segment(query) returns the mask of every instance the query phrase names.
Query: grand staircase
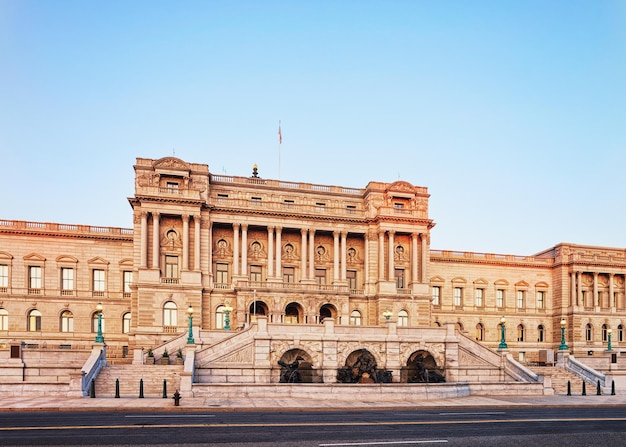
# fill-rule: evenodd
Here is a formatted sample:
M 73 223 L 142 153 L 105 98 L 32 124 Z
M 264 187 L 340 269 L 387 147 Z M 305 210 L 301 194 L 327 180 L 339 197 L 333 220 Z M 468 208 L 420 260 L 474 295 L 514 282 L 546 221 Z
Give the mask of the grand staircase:
M 180 388 L 180 376 L 183 371 L 183 365 L 139 365 L 126 364 L 122 365 L 108 365 L 101 370 L 95 382 L 96 394 L 97 397 L 111 397 L 115 396 L 116 388 L 116 379 L 119 379 L 120 397 L 138 397 L 140 392 L 140 380 L 143 379 L 143 391 L 144 397 L 163 397 L 163 381 L 166 380 L 166 389 L 168 397 L 171 397 L 174 392 Z
M 571 391 L 572 395 L 580 395 L 582 392 L 582 379 L 578 376 L 560 367 L 554 366 L 534 366 L 529 367 L 535 374 L 553 378 L 552 379 L 552 384 L 555 394 L 567 394 L 567 385 L 569 380 L 571 386 Z M 590 388 L 591 384 L 587 383 L 586 388 L 586 394 L 594 394 L 596 391 L 595 387 Z

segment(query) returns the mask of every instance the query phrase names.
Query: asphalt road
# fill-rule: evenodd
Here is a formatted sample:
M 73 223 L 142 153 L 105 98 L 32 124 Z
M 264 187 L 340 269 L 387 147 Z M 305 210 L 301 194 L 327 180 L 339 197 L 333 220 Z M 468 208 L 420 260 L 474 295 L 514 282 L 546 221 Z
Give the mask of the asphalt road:
M 512 446 L 598 446 L 609 447 L 626 445 L 626 407 L 544 408 L 500 408 L 489 409 L 369 411 L 223 412 L 170 412 L 166 413 L 144 412 L 22 412 L 0 413 L 0 445 L 95 446 L 185 445 L 246 446 L 340 447 L 377 446 Z

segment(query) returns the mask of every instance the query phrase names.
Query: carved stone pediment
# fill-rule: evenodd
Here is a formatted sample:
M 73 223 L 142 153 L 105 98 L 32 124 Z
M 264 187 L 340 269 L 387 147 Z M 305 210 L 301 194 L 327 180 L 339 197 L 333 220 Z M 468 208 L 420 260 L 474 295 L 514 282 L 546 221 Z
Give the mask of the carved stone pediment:
M 186 171 L 190 171 L 190 166 L 186 163 L 180 159 L 175 157 L 165 157 L 160 159 L 153 162 L 153 168 L 155 169 L 175 170 Z

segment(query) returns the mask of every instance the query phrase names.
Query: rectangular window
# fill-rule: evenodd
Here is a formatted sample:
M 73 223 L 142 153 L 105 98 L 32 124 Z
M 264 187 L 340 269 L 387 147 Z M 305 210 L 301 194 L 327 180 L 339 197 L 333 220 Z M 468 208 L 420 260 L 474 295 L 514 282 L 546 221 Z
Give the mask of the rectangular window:
M 405 287 L 405 273 L 404 269 L 400 269 L 396 268 L 395 270 L 395 274 L 396 288 L 399 289 L 404 289 Z
M 543 291 L 537 291 L 536 300 L 536 307 L 539 309 L 544 309 L 545 307 L 545 292 Z
M 8 288 L 8 265 L 2 264 L 0 266 L 0 288 L 4 289 Z
M 166 255 L 165 258 L 165 278 L 179 278 L 178 265 L 178 256 Z
M 294 283 L 295 281 L 295 268 L 293 267 L 283 267 L 283 282 L 286 283 Z
M 519 290 L 516 292 L 517 300 L 517 308 L 520 309 L 524 308 L 525 302 L 525 291 L 521 290 Z
M 433 286 L 432 289 L 432 303 L 435 307 L 440 305 L 441 287 L 439 286 Z
M 462 306 L 463 292 L 462 294 L 463 290 L 461 287 L 455 287 L 454 290 L 454 296 L 453 294 L 454 302 L 454 306 L 458 307 Z
M 262 198 L 260 197 L 251 197 L 251 204 L 254 206 L 261 206 Z
M 496 292 L 496 307 L 500 308 L 504 307 L 505 296 L 505 292 L 504 289 L 497 289 Z
M 222 263 L 217 263 L 216 266 L 216 283 L 221 284 L 228 284 L 229 280 L 228 279 L 228 264 Z
M 315 278 L 316 284 L 321 285 L 325 285 L 326 283 L 326 269 L 322 269 L 316 268 L 315 271 Z
M 172 193 L 177 193 L 179 188 L 179 184 L 176 182 L 169 182 L 169 180 L 166 184 L 167 192 Z
M 404 208 L 404 204 L 402 203 L 395 202 L 394 204 L 394 208 L 396 209 L 400 209 Z
M 316 211 L 319 212 L 324 212 L 325 210 L 325 203 L 317 202 L 316 205 Z
M 42 268 L 38 266 L 29 266 L 29 289 L 41 289 L 42 285 Z
M 253 282 L 261 282 L 262 280 L 262 266 L 255 265 L 251 265 L 250 268 L 250 281 Z
M 356 290 L 357 288 L 357 272 L 353 270 L 347 270 L 346 273 L 346 278 L 348 282 L 349 289 L 352 290 Z
M 93 282 L 92 287 L 93 285 L 93 291 L 103 293 L 105 290 L 105 271 L 100 269 L 94 269 L 92 272 L 93 279 L 92 277 Z
M 131 292 L 131 285 L 133 280 L 133 276 L 132 271 L 124 271 L 123 274 L 123 292 L 124 296 L 130 296 Z
M 478 289 L 476 289 L 475 299 L 475 303 L 476 307 L 483 307 L 484 303 L 484 289 L 480 288 Z
M 355 214 L 356 212 L 356 206 L 354 205 L 347 205 L 346 210 L 347 214 Z
M 61 289 L 64 291 L 74 291 L 74 268 L 61 268 Z

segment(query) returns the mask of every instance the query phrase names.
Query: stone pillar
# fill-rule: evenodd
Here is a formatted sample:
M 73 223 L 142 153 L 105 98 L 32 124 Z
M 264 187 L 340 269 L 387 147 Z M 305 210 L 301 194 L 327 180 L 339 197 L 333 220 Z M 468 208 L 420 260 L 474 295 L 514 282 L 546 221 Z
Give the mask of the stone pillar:
M 388 236 L 388 280 L 391 281 L 395 280 L 395 275 L 394 254 L 394 244 L 395 246 L 394 239 L 395 231 L 389 229 Z
M 268 259 L 267 263 L 268 269 L 268 278 L 274 277 L 274 227 L 268 225 L 267 229 L 268 233 Z
M 212 228 L 212 224 L 209 218 L 208 227 L 208 245 L 207 249 L 208 265 L 208 269 L 210 281 L 210 287 L 214 286 L 213 285 L 213 267 L 212 263 L 213 242 L 212 235 L 213 237 Z
M 307 279 L 307 229 L 301 229 L 301 280 Z
M 334 269 L 333 276 L 333 282 L 337 282 L 340 278 L 339 273 L 339 232 L 334 230 L 333 235 L 333 265 Z
M 411 279 L 412 283 L 416 283 L 419 281 L 418 276 L 418 233 L 412 233 L 411 238 L 412 245 L 411 246 Z M 424 281 L 423 277 L 421 282 Z
M 341 234 L 341 277 L 342 281 L 346 281 L 347 279 L 347 231 L 343 231 Z
M 338 337 L 335 335 L 334 328 L 335 321 L 331 318 L 327 318 L 323 320 L 324 329 L 324 333 L 322 341 L 322 365 L 320 365 L 322 370 L 323 380 L 324 383 L 337 383 L 338 355 Z
M 201 221 L 200 223 L 201 218 L 200 215 L 193 215 L 194 223 L 194 233 L 195 237 L 194 242 L 194 270 L 198 271 L 202 268 L 200 267 L 201 239 Z
M 240 224 L 233 224 L 233 276 L 239 276 L 239 230 Z
M 384 264 L 385 260 L 384 255 L 384 231 L 379 231 L 378 235 L 379 237 L 379 251 L 378 249 L 379 257 L 379 281 L 381 281 L 385 280 L 385 275 Z
M 182 216 L 183 230 L 182 245 L 183 243 L 182 252 L 182 270 L 186 271 L 189 270 L 189 215 L 185 214 Z
M 309 279 L 315 279 L 315 272 L 314 268 L 315 264 L 315 240 L 314 242 L 315 234 L 315 229 L 309 229 Z
M 609 273 L 609 306 L 613 311 L 616 307 L 616 303 L 614 297 L 614 284 L 613 279 L 614 275 L 611 273 Z
M 592 296 L 593 301 L 592 301 L 594 306 L 599 308 L 600 304 L 598 294 L 598 274 L 597 272 L 593 272 L 593 298 Z
M 421 257 L 420 261 L 421 269 L 421 282 L 424 283 L 429 282 L 429 241 L 429 233 L 420 233 L 421 245 Z
M 578 302 L 576 294 L 576 273 L 574 270 L 570 275 L 570 306 L 574 305 L 578 306 Z
M 584 304 L 582 300 L 583 295 L 582 294 L 582 271 L 578 271 L 577 273 L 576 271 L 577 277 L 577 297 L 578 305 L 580 305 L 584 306 Z
M 148 235 L 147 212 L 141 211 L 141 226 L 140 259 L 140 268 L 147 268 L 148 239 Z
M 153 212 L 153 249 L 152 264 L 152 268 L 157 269 L 159 268 L 160 245 L 159 228 L 159 212 Z
M 369 279 L 369 262 L 370 264 L 369 257 L 369 239 L 367 231 L 364 235 L 364 245 L 365 249 L 364 258 L 364 263 L 365 277 L 364 281 L 367 286 Z
M 243 223 L 241 227 L 242 231 L 241 254 L 241 272 L 242 276 L 247 276 L 247 258 L 248 250 L 247 235 L 248 225 Z
M 276 275 L 278 278 L 282 278 L 282 246 L 281 237 L 282 227 L 276 227 Z

